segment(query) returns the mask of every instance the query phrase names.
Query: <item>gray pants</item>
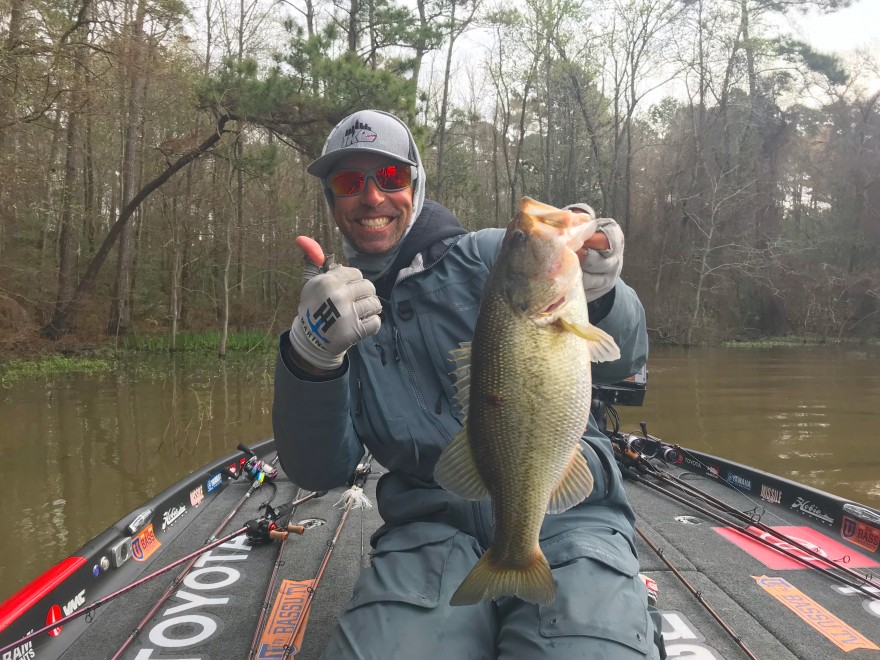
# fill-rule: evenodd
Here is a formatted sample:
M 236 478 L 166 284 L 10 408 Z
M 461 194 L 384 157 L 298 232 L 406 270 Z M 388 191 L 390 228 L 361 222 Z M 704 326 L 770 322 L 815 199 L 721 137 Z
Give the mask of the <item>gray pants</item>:
M 472 536 L 444 523 L 414 522 L 390 530 L 378 540 L 371 566 L 362 572 L 349 605 L 339 617 L 339 625 L 322 657 L 327 660 L 358 659 L 433 660 L 437 658 L 529 660 L 535 658 L 625 660 L 663 657 L 655 644 L 655 623 L 649 615 L 646 590 L 638 575 L 638 563 L 623 535 L 609 528 L 575 529 L 541 541 L 553 573 L 558 595 L 550 606 L 533 605 L 514 598 L 457 607 L 449 606 L 449 599 L 481 555 L 480 546 Z

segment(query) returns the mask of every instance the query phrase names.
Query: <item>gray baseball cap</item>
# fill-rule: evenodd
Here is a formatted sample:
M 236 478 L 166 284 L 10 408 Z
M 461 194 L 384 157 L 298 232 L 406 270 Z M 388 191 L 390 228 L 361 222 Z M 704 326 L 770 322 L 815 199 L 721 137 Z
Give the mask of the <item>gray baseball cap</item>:
M 323 179 L 330 172 L 337 161 L 341 158 L 358 153 L 371 153 L 389 157 L 412 166 L 420 167 L 417 148 L 409 130 L 401 120 L 386 112 L 368 109 L 351 114 L 336 125 L 327 138 L 321 156 L 309 165 L 307 169 L 308 173 Z

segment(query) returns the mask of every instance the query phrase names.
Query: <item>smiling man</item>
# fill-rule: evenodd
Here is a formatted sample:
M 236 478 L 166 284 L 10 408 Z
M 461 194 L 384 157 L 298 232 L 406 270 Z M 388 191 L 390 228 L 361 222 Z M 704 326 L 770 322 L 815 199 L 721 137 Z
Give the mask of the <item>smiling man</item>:
M 425 174 L 416 144 L 405 124 L 391 114 L 365 109 L 342 120 L 330 133 L 321 156 L 307 170 L 321 181 L 335 223 L 342 234 L 347 266 L 334 265 L 324 270 L 322 248 L 306 236 L 296 238 L 308 261 L 297 315 L 289 332 L 282 334 L 276 371 L 273 426 L 282 467 L 294 482 L 307 489 L 324 491 L 344 484 L 368 448 L 388 470 L 377 486 L 378 507 L 385 523 L 370 540 L 375 550 L 323 656 L 328 659 L 541 658 L 651 659 L 664 657 L 656 619 L 649 615 L 646 588 L 639 578 L 634 539 L 634 515 L 626 499 L 609 441 L 591 419 L 579 446 L 596 481 L 590 497 L 562 514 L 545 516 L 539 537 L 557 586 L 555 602 L 539 606 L 511 596 L 466 606 L 451 606 L 451 595 L 492 541 L 493 519 L 489 501 L 470 502 L 440 487 L 432 475 L 440 453 L 463 426 L 456 402 L 451 351 L 472 338 L 485 281 L 498 255 L 504 229 L 489 229 L 468 233 L 447 209 L 425 198 Z M 622 358 L 592 366 L 593 382 L 616 382 L 637 372 L 647 360 L 645 316 L 637 295 L 619 279 L 624 245 L 622 232 L 612 219 L 601 219 L 579 252 L 590 320 L 614 338 Z M 570 210 L 596 216 L 588 205 L 576 204 Z

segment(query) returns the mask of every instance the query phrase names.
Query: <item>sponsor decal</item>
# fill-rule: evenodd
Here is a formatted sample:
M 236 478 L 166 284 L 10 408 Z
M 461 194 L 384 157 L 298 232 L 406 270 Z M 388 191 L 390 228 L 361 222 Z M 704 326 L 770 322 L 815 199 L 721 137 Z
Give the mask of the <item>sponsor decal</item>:
M 716 478 L 720 478 L 720 472 L 718 467 L 713 465 L 707 465 L 706 468 L 707 475 Z
M 752 491 L 752 483 L 751 479 L 742 476 L 729 470 L 726 474 L 725 481 L 729 484 L 741 490 Z
M 162 545 L 155 536 L 152 523 L 151 523 L 134 538 L 131 543 L 131 555 L 134 560 L 141 562 L 145 561 Z
M 193 507 L 198 507 L 200 503 L 204 500 L 205 496 L 204 488 L 201 484 L 190 492 L 190 502 Z
M 291 643 L 295 652 L 301 647 L 307 623 L 309 612 L 307 605 L 309 591 L 312 587 L 314 580 L 299 581 L 283 580 L 269 618 L 264 629 L 262 637 L 255 656 L 258 660 L 280 659 L 289 654 L 285 651 Z M 290 637 L 300 620 L 301 625 L 293 641 Z
M 861 506 L 851 503 L 846 503 L 842 506 L 844 511 L 854 517 L 862 519 L 864 521 L 880 526 L 880 512 Z
M 213 476 L 207 480 L 206 485 L 206 490 L 210 493 L 222 483 L 222 473 L 218 473 Z
M 78 594 L 65 605 L 62 608 L 64 616 L 68 616 L 75 611 L 85 603 L 85 590 L 81 590 Z
M 758 577 L 753 576 L 759 586 L 788 608 L 809 625 L 845 652 L 860 649 L 880 650 L 875 644 L 795 587 L 782 578 L 764 576 Z
M 762 484 L 760 491 L 760 496 L 762 500 L 772 503 L 780 504 L 782 500 L 782 490 Z
M 342 144 L 342 149 L 356 143 L 365 142 L 374 142 L 378 135 L 365 123 L 356 120 L 344 133 Z
M 706 470 L 706 466 L 705 466 L 699 461 L 683 453 L 679 455 L 679 461 L 686 465 L 701 471 Z
M 792 509 L 796 509 L 801 513 L 814 518 L 822 522 L 830 525 L 834 523 L 834 518 L 830 516 L 812 502 L 800 496 L 798 496 L 790 508 Z
M 845 557 L 849 558 L 848 567 L 853 568 L 879 567 L 880 564 L 872 559 L 851 551 L 848 547 L 814 529 L 804 526 L 780 526 L 770 528 L 774 531 L 789 538 L 820 555 L 825 561 L 778 537 L 755 527 L 747 527 L 748 532 L 769 542 L 772 548 L 734 528 L 713 527 L 714 531 L 733 543 L 772 570 L 796 570 L 816 566 L 833 569 L 835 560 Z M 807 564 L 802 563 L 782 553 L 786 551 L 804 560 Z
M 843 539 L 849 542 L 864 548 L 872 552 L 876 552 L 880 543 L 880 530 L 870 525 L 844 515 L 840 533 Z
M 32 641 L 29 641 L 11 650 L 4 652 L 0 660 L 32 660 L 36 657 L 32 645 Z M 34 630 L 30 630 L 27 634 L 31 634 Z
M 162 531 L 164 531 L 174 523 L 179 518 L 187 512 L 186 505 L 179 505 L 181 506 L 173 507 L 163 513 Z
M 172 652 L 178 657 L 184 654 L 190 658 L 195 652 L 189 649 L 212 638 L 220 628 L 218 621 L 223 619 L 214 614 L 213 608 L 228 605 L 230 600 L 229 594 L 241 577 L 241 572 L 230 563 L 248 559 L 251 547 L 246 536 L 242 535 L 201 555 L 184 579 L 169 606 L 164 609 L 161 617 L 152 621 L 141 637 L 143 646 L 135 658 L 146 660 Z M 234 612 L 225 611 L 223 616 L 233 616 Z
M 723 656 L 716 650 L 706 644 L 705 638 L 683 613 L 676 611 L 661 611 L 662 624 L 661 631 L 668 659 L 685 658 L 692 660 L 722 660 Z
M 50 625 L 64 617 L 63 616 L 60 606 L 55 604 L 48 610 L 46 621 L 46 625 Z M 51 630 L 50 630 L 48 634 L 53 637 L 58 636 L 62 631 L 63 626 L 59 626 Z

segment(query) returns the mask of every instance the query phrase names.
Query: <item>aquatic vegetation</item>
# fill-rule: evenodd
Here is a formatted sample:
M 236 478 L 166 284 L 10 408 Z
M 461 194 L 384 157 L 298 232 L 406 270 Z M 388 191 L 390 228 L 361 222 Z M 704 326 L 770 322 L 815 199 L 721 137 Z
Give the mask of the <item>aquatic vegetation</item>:
M 115 361 L 106 359 L 89 357 L 68 357 L 55 355 L 34 360 L 28 360 L 14 359 L 0 365 L 0 386 L 9 387 L 14 383 L 22 379 L 39 378 L 76 373 L 88 374 L 92 375 L 115 370 Z
M 783 337 L 771 337 L 755 340 L 735 340 L 722 342 L 722 346 L 729 348 L 767 348 L 812 346 L 833 345 L 831 346 L 861 344 L 880 345 L 880 340 L 875 339 L 835 338 L 816 336 L 785 336 Z

